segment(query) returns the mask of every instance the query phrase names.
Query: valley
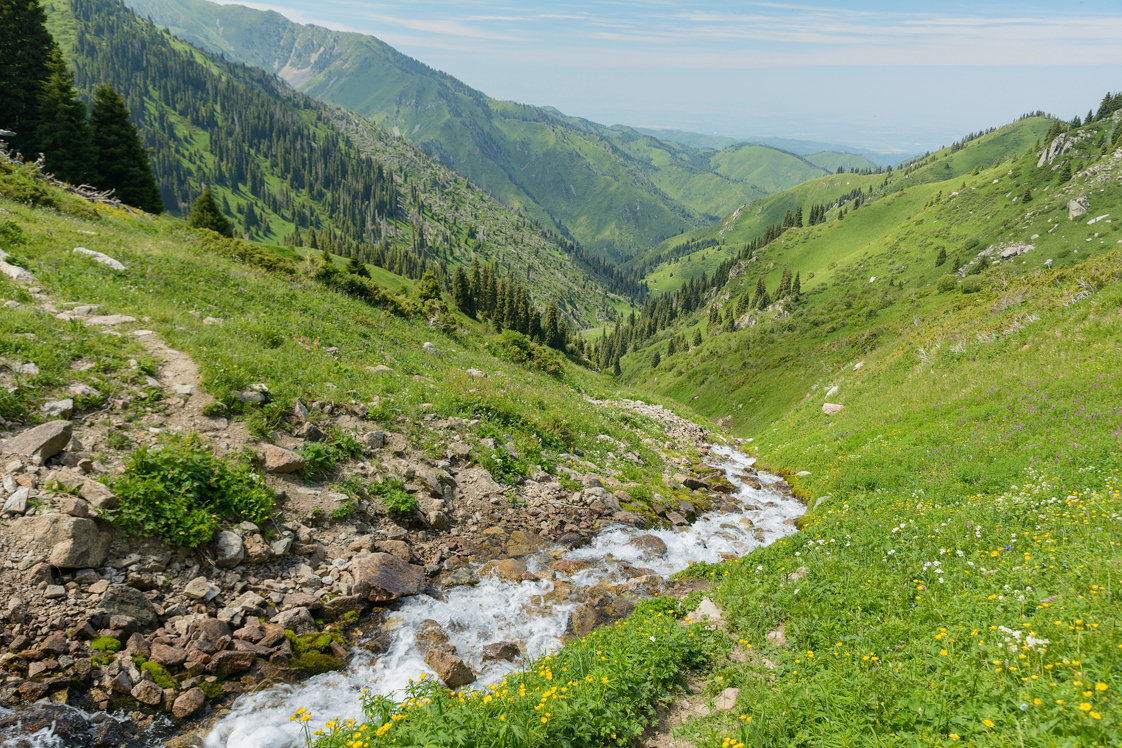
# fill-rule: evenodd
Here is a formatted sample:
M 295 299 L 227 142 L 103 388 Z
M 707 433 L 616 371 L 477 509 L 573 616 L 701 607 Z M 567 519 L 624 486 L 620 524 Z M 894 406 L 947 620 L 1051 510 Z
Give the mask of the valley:
M 0 747 L 349 748 L 356 746 L 514 746 L 1111 745 L 1122 739 L 1122 609 L 1118 604 L 1122 544 L 1122 94 L 1109 93 L 1072 121 L 1036 110 L 906 161 L 811 140 L 752 141 L 602 123 L 489 97 L 369 36 L 295 23 L 277 13 L 195 0 L 43 0 L 46 26 L 70 66 L 78 102 L 119 91 L 167 212 L 149 213 L 101 188 L 73 186 L 50 175 L 56 151 L 37 164 L 4 146 L 0 159 L 0 586 Z M 200 223 L 196 201 L 206 188 L 231 229 Z

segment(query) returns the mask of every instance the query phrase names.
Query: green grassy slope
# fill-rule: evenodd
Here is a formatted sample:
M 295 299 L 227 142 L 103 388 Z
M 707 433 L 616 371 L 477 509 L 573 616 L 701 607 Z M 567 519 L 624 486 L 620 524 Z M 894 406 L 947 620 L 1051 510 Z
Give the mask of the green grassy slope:
M 834 206 L 829 216 L 835 216 L 843 204 L 852 205 L 851 194 L 860 189 L 865 203 L 913 186 L 962 177 L 1011 155 L 1023 153 L 1045 134 L 1050 124 L 1048 119 L 1033 117 L 1013 123 L 967 143 L 962 149 L 947 148 L 887 174 L 836 174 L 806 181 L 794 187 L 759 199 L 747 204 L 717 224 L 666 240 L 650 251 L 632 260 L 631 267 L 646 268 L 651 289 L 662 291 L 675 289 L 688 279 L 712 272 L 715 267 L 764 231 L 767 226 L 779 223 L 787 212 L 802 206 L 805 214 L 811 204 Z M 718 245 L 662 263 L 658 261 L 663 253 L 689 240 L 715 241 Z
M 1122 736 L 1118 677 L 1122 669 L 1122 608 L 1116 595 L 1122 566 L 1122 381 L 1114 365 L 1122 351 L 1122 230 L 1122 150 L 1103 147 L 1117 138 L 1115 121 L 1083 127 L 1072 150 L 1038 169 L 1036 151 L 945 182 L 914 185 L 824 225 L 789 231 L 760 252 L 710 301 L 726 309 L 763 274 L 772 290 L 783 267 L 801 270 L 803 297 L 744 315 L 736 332 L 692 316 L 670 332 L 706 330 L 702 346 L 667 357 L 664 338 L 623 358 L 625 377 L 687 402 L 752 441 L 763 463 L 787 475 L 811 506 L 800 534 L 735 562 L 687 572 L 713 581 L 712 598 L 728 612 L 732 633 L 747 650 L 710 671 L 704 688 L 711 696 L 730 686 L 741 689 L 733 710 L 697 720 L 681 731 L 700 745 L 884 744 L 903 745 L 1109 745 Z M 1089 212 L 1069 219 L 1071 200 L 1084 200 Z M 1033 248 L 1001 261 L 999 251 L 1020 244 Z M 663 353 L 658 369 L 649 368 L 653 349 Z M 823 413 L 824 402 L 844 406 L 832 416 Z M 936 281 L 958 267 L 944 291 Z M 1063 182 L 1065 164 L 1076 173 Z M 940 247 L 949 258 L 936 266 Z
M 875 169 L 879 166 L 864 155 L 835 151 L 824 151 L 808 155 L 804 159 L 830 172 L 835 172 L 841 169 L 848 170 Z

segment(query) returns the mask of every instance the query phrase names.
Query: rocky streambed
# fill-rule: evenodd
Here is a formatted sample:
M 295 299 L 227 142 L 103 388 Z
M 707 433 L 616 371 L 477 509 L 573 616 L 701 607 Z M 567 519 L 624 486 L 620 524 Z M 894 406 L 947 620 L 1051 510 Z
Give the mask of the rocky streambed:
M 731 447 L 718 446 L 711 453 L 734 489 L 723 505 L 689 525 L 650 531 L 627 525 L 610 526 L 587 545 L 574 550 L 545 545 L 520 558 L 509 558 L 464 571 L 439 593 L 415 595 L 402 601 L 355 651 L 347 669 L 241 695 L 205 735 L 206 748 L 287 748 L 300 744 L 304 729 L 288 720 L 299 707 L 311 711 L 316 728 L 332 718 L 362 718 L 358 697 L 364 688 L 383 695 L 401 691 L 411 679 L 428 672 L 454 687 L 494 683 L 527 660 L 562 645 L 567 636 L 583 634 L 600 624 L 627 614 L 636 600 L 668 591 L 666 577 L 694 562 L 712 562 L 740 556 L 795 531 L 794 521 L 806 508 L 782 489 L 781 479 L 753 470 L 753 460 Z

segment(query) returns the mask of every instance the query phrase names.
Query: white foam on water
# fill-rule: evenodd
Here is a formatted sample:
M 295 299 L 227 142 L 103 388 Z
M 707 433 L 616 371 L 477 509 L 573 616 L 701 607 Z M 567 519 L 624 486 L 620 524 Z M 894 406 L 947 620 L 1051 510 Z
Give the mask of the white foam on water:
M 549 602 L 545 596 L 554 589 L 551 581 L 510 582 L 487 576 L 474 585 L 448 588 L 440 600 L 422 594 L 405 600 L 391 613 L 383 627 L 392 637 L 388 650 L 378 658 L 358 647 L 346 669 L 313 677 L 298 684 L 278 686 L 239 697 L 206 737 L 206 748 L 295 748 L 303 743 L 304 726 L 289 719 L 301 706 L 313 714 L 307 725 L 314 731 L 331 719 L 363 719 L 359 698 L 363 689 L 382 695 L 398 694 L 423 673 L 434 675 L 415 646 L 414 631 L 427 618 L 438 622 L 466 663 L 479 673 L 475 687 L 496 683 L 518 664 L 481 661 L 482 646 L 498 641 L 516 641 L 529 659 L 559 647 L 575 602 Z M 617 525 L 599 534 L 588 546 L 565 553 L 562 558 L 597 562 L 593 567 L 569 579 L 577 587 L 629 579 L 621 567 L 640 567 L 665 577 L 696 562 L 715 562 L 742 555 L 796 530 L 789 521 L 803 514 L 805 506 L 769 487 L 782 479 L 759 472 L 760 490 L 746 485 L 739 478 L 756 460 L 728 446 L 713 447 L 728 480 L 735 486 L 734 502 L 760 507 L 752 510 L 708 513 L 689 526 L 675 530 L 647 530 Z M 642 535 L 654 535 L 666 545 L 666 553 L 656 556 L 631 542 Z M 528 568 L 539 567 L 544 559 L 528 559 Z

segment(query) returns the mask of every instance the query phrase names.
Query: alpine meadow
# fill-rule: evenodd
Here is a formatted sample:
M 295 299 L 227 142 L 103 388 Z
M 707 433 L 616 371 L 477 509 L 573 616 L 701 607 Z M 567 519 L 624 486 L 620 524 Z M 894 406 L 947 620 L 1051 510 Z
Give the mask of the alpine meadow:
M 0 681 L 0 748 L 433 748 L 747 748 L 751 746 L 1105 746 L 1122 744 L 1122 100 L 1118 8 L 1096 0 L 1060 14 L 1048 5 L 920 10 L 855 0 L 831 8 L 712 1 L 681 9 L 648 2 L 552 4 L 279 0 L 268 7 L 192 0 L 0 0 Z

